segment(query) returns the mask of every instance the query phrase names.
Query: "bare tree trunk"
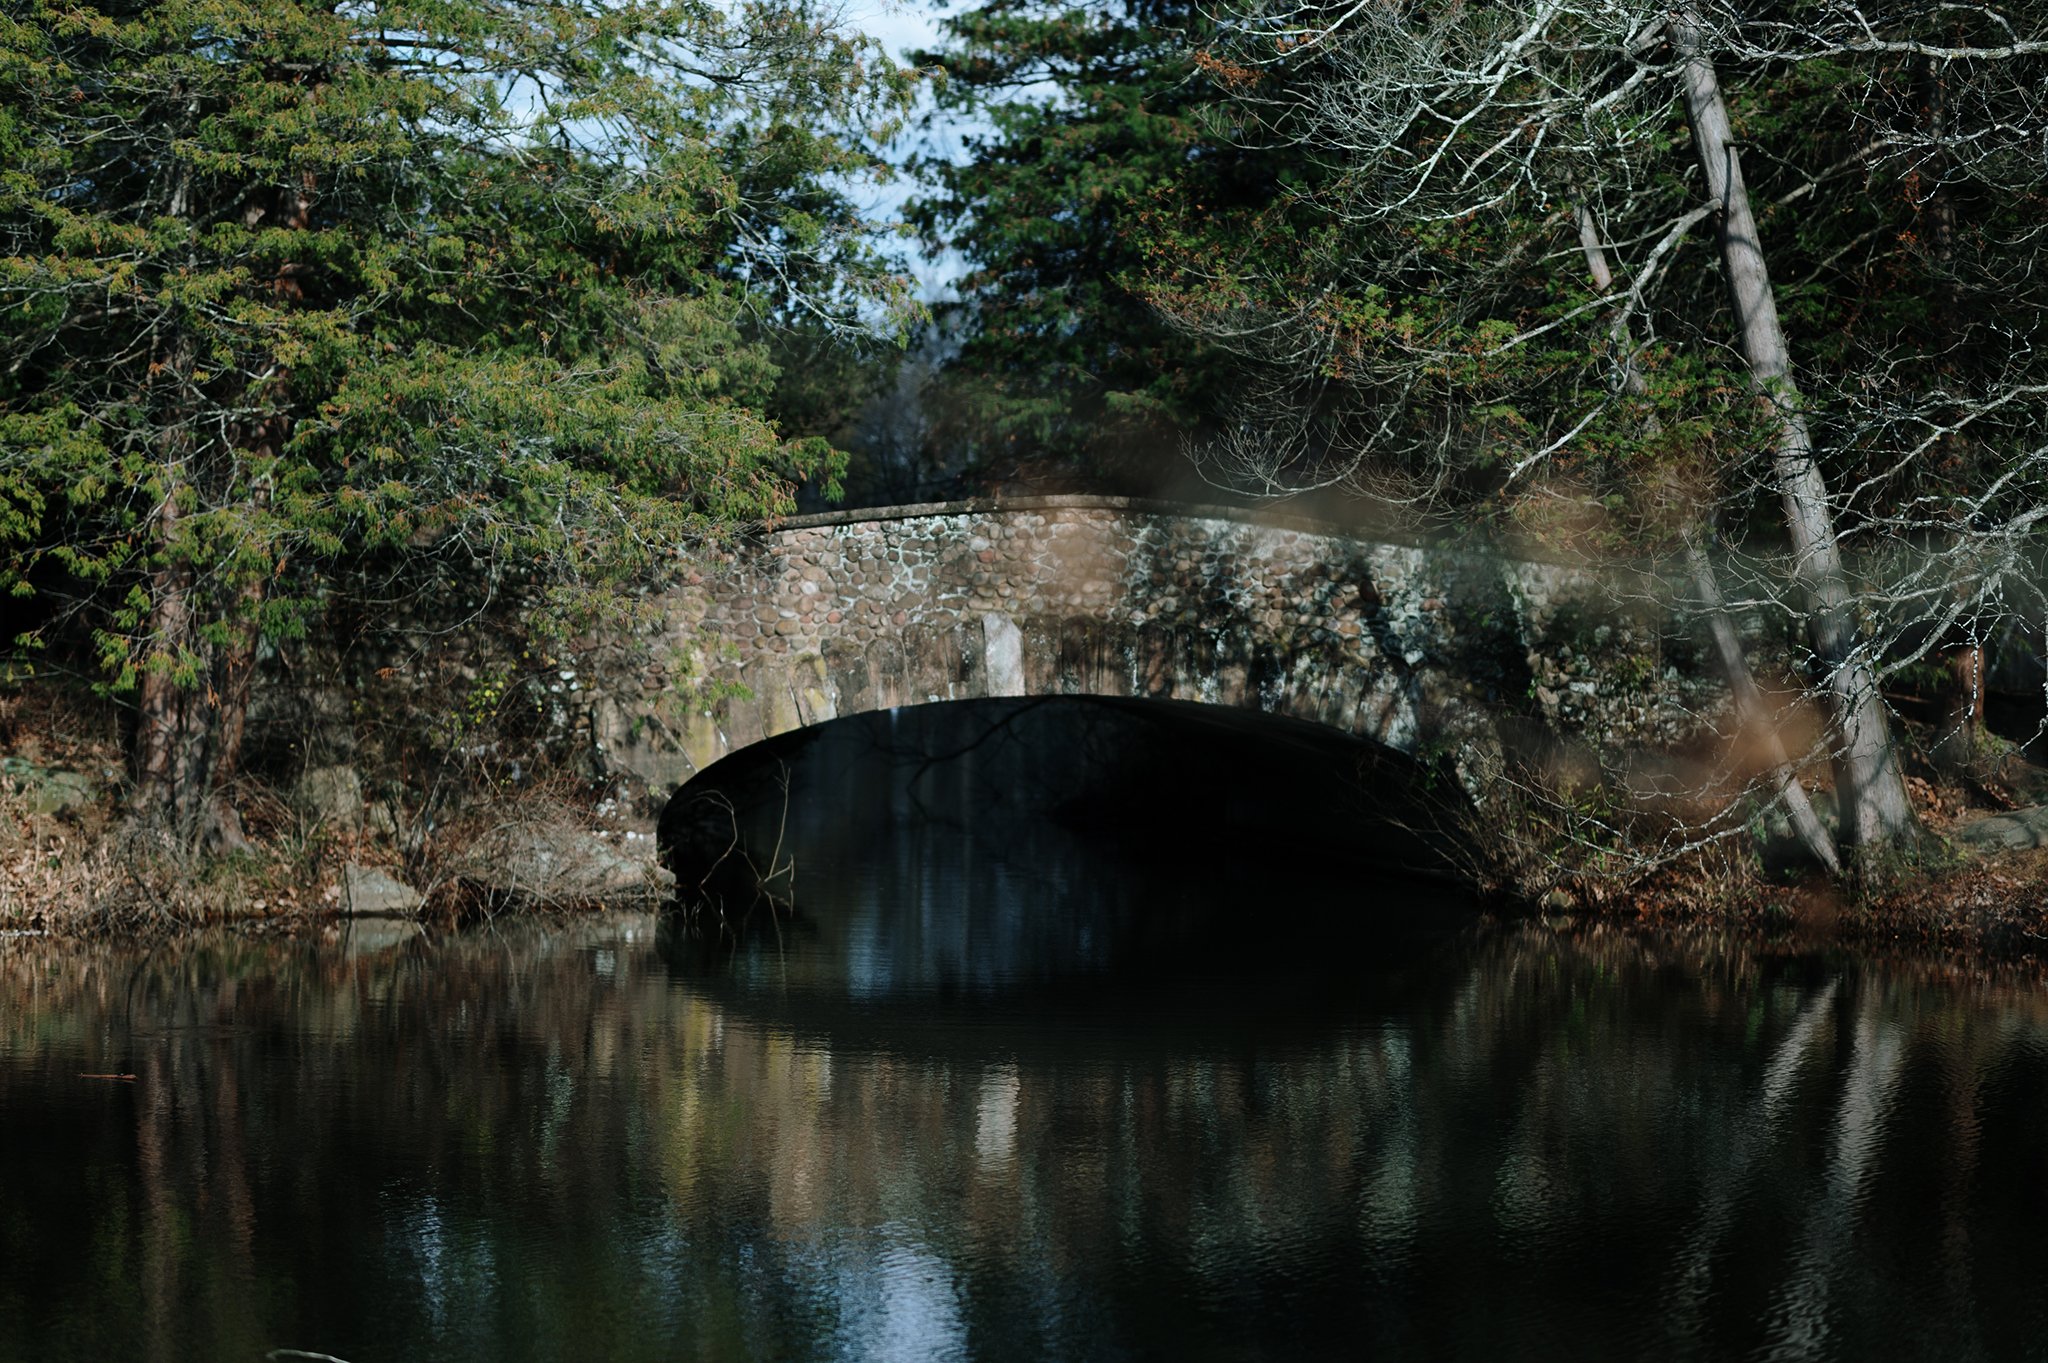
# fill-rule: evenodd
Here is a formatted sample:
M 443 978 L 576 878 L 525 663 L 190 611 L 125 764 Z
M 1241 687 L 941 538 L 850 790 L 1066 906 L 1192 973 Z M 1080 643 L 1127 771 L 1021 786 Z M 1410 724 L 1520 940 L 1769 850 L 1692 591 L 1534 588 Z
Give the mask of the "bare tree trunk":
M 1826 677 L 1840 739 L 1835 765 L 1845 843 L 1861 851 L 1915 835 L 1916 828 L 1874 670 L 1861 654 L 1826 486 L 1820 473 L 1735 146 L 1727 108 L 1699 31 L 1687 17 L 1670 23 L 1694 140 L 1710 194 L 1721 211 L 1721 251 L 1744 351 L 1755 384 L 1771 407 L 1779 431 L 1772 472 L 1782 498 L 1799 576 L 1807 593 L 1809 639 Z
M 1696 527 L 1686 527 L 1686 559 L 1715 650 L 1734 697 L 1739 723 L 1745 732 L 1760 736 L 1776 793 L 1787 812 L 1794 830 L 1811 855 L 1832 873 L 1840 874 L 1841 864 L 1835 841 L 1813 808 L 1749 670 L 1740 643 L 1721 598 L 1714 569 Z
M 1702 543 L 1706 533 L 1695 518 L 1681 528 L 1689 572 L 1721 666 L 1729 684 L 1741 729 L 1762 738 L 1776 795 L 1785 808 L 1796 835 L 1814 858 L 1834 874 L 1842 870 L 1835 841 L 1814 810 L 1750 672 L 1737 635 L 1727 615 L 1714 567 Z M 1612 292 L 1614 282 L 1597 221 L 1583 203 L 1576 209 L 1580 241 L 1595 288 L 1603 295 Z M 1617 315 L 1610 323 L 1610 336 L 1622 351 L 1623 390 L 1634 397 L 1647 396 L 1648 385 L 1636 363 L 1634 343 L 1627 324 Z
M 135 786 L 130 807 L 137 816 L 164 829 L 182 846 L 241 848 L 248 844 L 238 817 L 225 790 L 237 771 L 250 695 L 255 654 L 253 586 L 244 592 L 242 618 L 229 623 L 227 640 L 210 637 L 199 614 L 198 585 L 191 565 L 181 561 L 177 548 L 192 451 L 181 434 L 171 434 L 162 455 L 163 496 L 153 529 L 160 561 L 152 576 L 149 632 L 141 678 L 135 746 Z M 190 347 L 174 345 L 165 369 L 173 386 L 191 371 Z
M 1933 327 L 1942 370 L 1951 372 L 1955 361 L 1950 353 L 1963 333 L 1961 302 L 1954 272 L 1957 210 L 1946 182 L 1948 169 L 1947 142 L 1951 134 L 1946 59 L 1923 57 L 1921 75 L 1926 142 L 1932 149 L 1919 174 L 1932 180 L 1919 201 L 1923 238 L 1935 270 Z M 1947 647 L 1948 701 L 1934 748 L 1935 760 L 1951 774 L 1966 774 L 1979 748 L 1984 719 L 1982 684 L 1985 658 L 1979 641 L 1971 637 Z M 1942 442 L 1950 458 L 1965 459 L 1968 436 L 1957 430 Z
M 160 663 L 144 671 L 140 695 L 134 812 L 165 829 L 185 846 L 240 848 L 248 845 L 238 815 L 229 801 L 227 788 L 238 770 L 253 673 L 253 633 L 237 624 L 227 644 L 205 638 L 194 620 L 190 570 L 172 566 L 157 572 L 152 617 L 152 646 L 171 668 Z M 171 671 L 185 661 L 196 664 L 197 680 L 183 684 Z
M 1603 296 L 1613 293 L 1615 282 L 1607 257 L 1600 226 L 1590 208 L 1581 202 L 1576 208 L 1576 221 L 1582 249 L 1594 287 Z M 1623 390 L 1633 397 L 1647 396 L 1648 386 L 1636 362 L 1636 351 L 1630 330 L 1620 311 L 1616 310 L 1609 318 L 1609 336 L 1621 352 L 1623 369 Z
M 1984 654 L 1980 645 L 1973 643 L 1953 648 L 1948 654 L 1949 699 L 1936 748 L 1936 758 L 1951 774 L 1968 773 L 1980 748 L 1985 719 L 1984 692 Z

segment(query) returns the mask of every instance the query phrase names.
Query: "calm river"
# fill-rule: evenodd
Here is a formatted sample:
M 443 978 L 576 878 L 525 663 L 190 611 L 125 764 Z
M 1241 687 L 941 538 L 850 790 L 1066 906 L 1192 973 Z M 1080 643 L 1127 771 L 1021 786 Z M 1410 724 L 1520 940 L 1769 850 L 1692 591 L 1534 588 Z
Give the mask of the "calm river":
M 1843 960 L 1773 956 L 1736 945 L 1472 926 L 1454 896 L 1300 847 L 1255 875 L 1187 810 L 1121 823 L 1119 788 L 1043 790 L 1009 767 L 997 795 L 890 748 L 900 735 L 872 728 L 844 751 L 795 752 L 735 822 L 778 898 L 701 914 L 501 925 L 450 937 L 285 944 L 223 938 L 146 952 L 0 942 L 0 1360 L 251 1363 L 284 1349 L 367 1363 L 455 1360 L 826 1359 L 2021 1359 L 2048 1353 L 2048 995 Z M 988 837 L 1007 797 L 1037 809 Z

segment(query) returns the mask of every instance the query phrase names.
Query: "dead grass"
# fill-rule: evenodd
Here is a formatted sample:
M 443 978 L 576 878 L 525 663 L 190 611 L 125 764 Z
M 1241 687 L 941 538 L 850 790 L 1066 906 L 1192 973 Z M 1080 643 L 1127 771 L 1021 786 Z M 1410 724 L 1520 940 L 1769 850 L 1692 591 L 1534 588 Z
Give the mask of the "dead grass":
M 251 844 L 245 852 L 195 854 L 123 813 L 118 711 L 90 695 L 47 684 L 0 696 L 0 755 L 42 771 L 79 772 L 93 777 L 96 799 L 54 812 L 37 812 L 29 793 L 0 778 L 0 935 L 147 938 L 213 926 L 310 932 L 340 916 L 342 868 L 350 863 L 383 867 L 425 895 L 421 917 L 453 925 L 505 912 L 562 912 L 628 903 L 645 908 L 649 893 L 588 894 L 570 875 L 504 886 L 491 873 L 519 840 L 573 846 L 589 841 L 597 815 L 586 787 L 567 775 L 516 784 L 478 784 L 460 810 L 440 809 L 438 824 L 423 813 L 402 834 L 312 821 L 283 793 L 258 780 L 243 780 L 233 795 Z
M 1728 842 L 1701 849 L 1622 883 L 1582 875 L 1565 878 L 1534 906 L 1539 914 L 1574 920 L 1636 925 L 1664 932 L 1707 928 L 1730 931 L 1789 950 L 1849 950 L 1863 956 L 1911 956 L 1975 966 L 2008 963 L 2048 966 L 2048 849 L 1982 852 L 1961 849 L 1945 836 L 1971 808 L 1967 791 L 1910 781 L 1925 835 L 1919 850 L 1880 868 L 1861 886 L 1814 873 L 1767 875 L 1743 845 Z
M 318 873 L 295 849 L 257 841 L 250 850 L 219 857 L 190 854 L 134 823 L 111 818 L 103 807 L 80 819 L 23 815 L 12 797 L 0 797 L 0 821 L 13 829 L 21 843 L 0 865 L 0 932 L 77 936 L 148 936 L 222 924 L 315 918 L 333 906 L 320 899 Z
M 1507 909 L 1549 921 L 1638 928 L 1664 933 L 1703 930 L 1733 933 L 1780 950 L 1848 950 L 1864 956 L 1914 955 L 1971 965 L 2004 962 L 2048 966 L 2048 850 L 1986 853 L 1962 847 L 1950 837 L 1963 820 L 2048 801 L 2048 771 L 2029 763 L 2010 745 L 1991 738 L 1968 770 L 1944 773 L 1917 755 L 1928 735 L 1902 724 L 1909 761 L 1908 792 L 1924 835 L 1918 847 L 1862 869 L 1857 878 L 1838 880 L 1817 872 L 1768 872 L 1740 822 L 1728 836 L 1700 843 L 1697 832 L 1707 819 L 1735 817 L 1727 798 L 1679 814 L 1620 799 L 1613 783 L 1560 785 L 1547 772 L 1522 770 L 1489 809 L 1486 822 L 1468 826 L 1468 845 L 1480 850 L 1480 880 L 1495 886 Z M 1826 771 L 1817 770 L 1812 788 L 1825 791 Z M 1690 843 L 1683 852 L 1646 854 Z

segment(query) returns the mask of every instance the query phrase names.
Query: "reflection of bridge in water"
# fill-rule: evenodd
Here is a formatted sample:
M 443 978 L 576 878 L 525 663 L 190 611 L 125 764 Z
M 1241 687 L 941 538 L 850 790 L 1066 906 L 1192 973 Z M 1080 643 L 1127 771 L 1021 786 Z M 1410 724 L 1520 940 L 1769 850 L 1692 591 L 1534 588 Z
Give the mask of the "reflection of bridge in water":
M 1051 497 L 1021 501 L 913 506 L 791 519 L 744 542 L 716 572 L 694 573 L 662 601 L 667 643 L 690 667 L 650 678 L 643 699 L 603 703 L 597 729 L 612 760 L 664 793 L 724 756 L 778 734 L 845 715 L 946 700 L 1061 695 L 1164 698 L 1249 709 L 1325 725 L 1411 755 L 1448 754 L 1469 793 L 1485 790 L 1497 702 L 1531 695 L 1529 662 L 1561 596 L 1598 594 L 1588 574 L 1419 545 L 1365 541 L 1328 528 L 1213 508 L 1174 507 L 1119 498 Z M 1600 720 L 1610 733 L 1656 707 L 1640 695 Z M 1627 621 L 1611 647 L 1630 646 Z M 1654 654 L 1658 626 L 1645 631 Z
M 1413 760 L 1319 726 L 1215 707 L 1094 696 L 947 702 L 843 718 L 756 745 L 690 783 L 669 801 L 659 832 L 686 902 L 665 924 L 673 963 L 738 1000 L 758 994 L 828 1030 L 834 1017 L 857 1028 L 959 1009 L 1017 1008 L 1029 1034 L 1033 997 L 1052 995 L 1060 1012 L 1086 1007 L 1083 995 L 1148 993 L 1147 1015 L 1172 1011 L 1164 994 L 1192 987 L 1188 1016 L 1213 1022 L 1232 982 L 1277 963 L 1306 980 L 1297 944 L 1313 938 L 1338 996 L 1356 991 L 1362 962 L 1390 960 L 1409 935 L 1425 936 L 1468 921 L 1473 904 L 1455 830 L 1444 827 L 1446 791 L 1432 798 Z M 1307 1009 L 1305 994 L 1284 990 L 1288 1013 Z

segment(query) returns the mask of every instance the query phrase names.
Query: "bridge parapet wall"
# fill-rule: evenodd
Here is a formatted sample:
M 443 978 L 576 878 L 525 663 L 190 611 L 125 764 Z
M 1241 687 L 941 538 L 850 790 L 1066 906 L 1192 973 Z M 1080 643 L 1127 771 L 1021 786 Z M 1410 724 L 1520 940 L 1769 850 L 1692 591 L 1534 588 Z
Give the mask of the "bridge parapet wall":
M 637 775 L 658 797 L 728 753 L 795 728 L 878 708 L 993 696 L 1080 694 L 1160 697 L 1248 708 L 1327 724 L 1411 754 L 1448 756 L 1475 794 L 1485 789 L 1498 758 L 1498 719 L 1508 711 L 1617 742 L 1664 742 L 1708 720 L 1716 698 L 1664 660 L 1667 628 L 1656 612 L 1616 612 L 1610 586 L 1575 568 L 1503 561 L 1416 544 L 1371 543 L 1315 526 L 1111 499 L 1052 498 L 1003 506 L 968 504 L 796 520 L 753 537 L 712 570 L 696 572 L 658 600 L 667 667 L 646 674 L 641 692 L 598 697 L 593 731 L 609 763 Z

